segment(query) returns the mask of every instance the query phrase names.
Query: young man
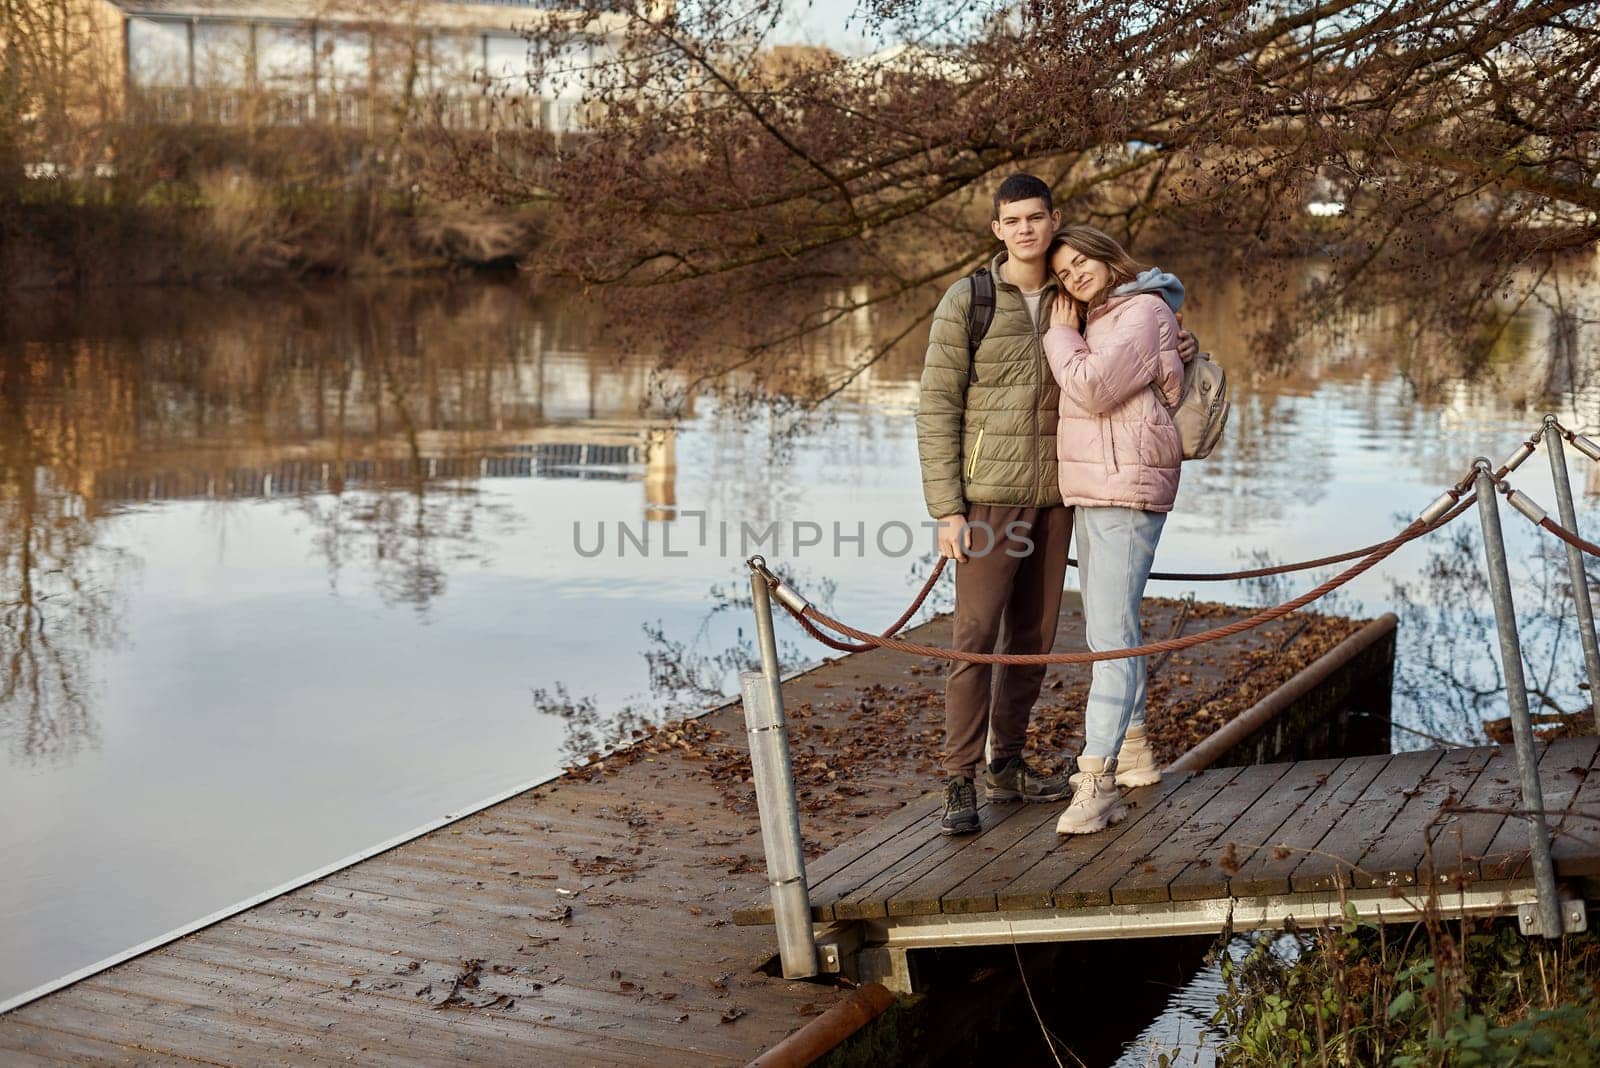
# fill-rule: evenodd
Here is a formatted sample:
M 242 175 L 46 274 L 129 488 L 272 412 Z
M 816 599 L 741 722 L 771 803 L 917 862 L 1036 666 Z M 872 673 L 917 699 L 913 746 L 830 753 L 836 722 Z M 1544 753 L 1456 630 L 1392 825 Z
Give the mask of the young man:
M 994 317 L 975 353 L 969 354 L 972 279 L 961 278 L 943 295 L 931 327 L 917 415 L 918 442 L 926 506 L 939 525 L 939 552 L 957 562 L 953 647 L 964 652 L 996 652 L 1004 622 L 1004 653 L 1035 654 L 1053 649 L 1072 529 L 1072 509 L 1063 507 L 1058 482 L 1056 446 L 1059 391 L 1043 354 L 1042 340 L 1058 285 L 1046 268 L 1047 251 L 1061 220 L 1048 185 L 1033 175 L 1015 174 L 995 192 L 991 229 L 1005 247 L 989 264 L 994 290 Z M 1021 759 L 1029 716 L 1041 690 L 1046 668 L 954 663 L 947 682 L 944 834 L 978 831 L 975 774 L 991 732 L 990 759 L 982 771 L 990 801 L 1054 801 L 1070 791 L 1065 775 L 1039 777 Z M 1182 348 L 1192 352 L 1193 338 L 1185 334 Z
M 1057 387 L 1043 356 L 1042 343 L 1057 285 L 1045 269 L 1048 245 L 1061 220 L 1048 185 L 1030 174 L 1006 178 L 994 196 L 993 233 L 1006 247 L 989 264 L 995 295 L 993 319 L 975 354 L 968 356 L 972 279 L 959 279 L 940 300 L 931 329 L 916 419 L 926 507 L 939 524 L 939 552 L 957 562 L 953 648 L 963 651 L 994 653 L 1004 620 L 1005 653 L 1041 653 L 1054 645 L 1073 519 L 1060 500 L 1056 457 Z M 1064 776 L 1038 777 L 1021 759 L 1027 724 L 1046 670 L 956 662 L 948 676 L 946 700 L 945 811 L 941 830 L 948 835 L 979 830 L 974 774 L 992 729 L 991 760 L 983 769 L 990 800 L 1054 801 L 1070 791 Z

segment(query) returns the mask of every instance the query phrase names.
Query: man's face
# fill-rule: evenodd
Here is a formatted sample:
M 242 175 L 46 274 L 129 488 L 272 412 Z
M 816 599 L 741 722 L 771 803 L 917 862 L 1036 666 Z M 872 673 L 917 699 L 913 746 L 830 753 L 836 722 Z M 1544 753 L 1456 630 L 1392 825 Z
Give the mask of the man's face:
M 1031 198 L 1002 204 L 997 218 L 991 224 L 995 236 L 1004 243 L 1011 259 L 1025 262 L 1042 260 L 1051 238 L 1059 225 L 1060 213 L 1049 211 L 1043 198 Z

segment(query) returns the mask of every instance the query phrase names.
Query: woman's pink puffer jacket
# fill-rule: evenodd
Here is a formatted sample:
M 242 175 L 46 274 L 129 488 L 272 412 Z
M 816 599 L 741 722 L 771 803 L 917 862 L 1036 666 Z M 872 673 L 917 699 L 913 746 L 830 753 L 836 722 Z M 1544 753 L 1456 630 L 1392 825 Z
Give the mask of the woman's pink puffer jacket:
M 1044 352 L 1061 390 L 1057 443 L 1060 487 L 1065 505 L 1129 507 L 1154 512 L 1169 512 L 1175 503 L 1182 457 L 1179 434 L 1167 410 L 1150 387 L 1156 385 L 1167 405 L 1176 405 L 1181 397 L 1184 369 L 1178 350 L 1179 324 L 1163 298 L 1147 292 L 1112 297 L 1091 312 L 1084 335 L 1068 326 L 1053 326 L 1044 337 Z

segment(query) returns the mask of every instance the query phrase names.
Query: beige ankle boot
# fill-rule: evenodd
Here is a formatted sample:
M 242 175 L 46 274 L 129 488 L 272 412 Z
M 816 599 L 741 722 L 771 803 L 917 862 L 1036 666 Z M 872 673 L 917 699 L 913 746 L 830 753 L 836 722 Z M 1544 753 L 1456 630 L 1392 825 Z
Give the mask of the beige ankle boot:
M 1153 785 L 1161 781 L 1162 774 L 1154 753 L 1148 743 L 1145 727 L 1129 727 L 1116 758 L 1115 782 L 1118 786 L 1132 788 Z
M 1115 760 L 1092 757 L 1080 757 L 1077 762 L 1079 770 L 1071 803 L 1058 820 L 1056 829 L 1059 834 L 1083 834 L 1097 832 L 1126 817 L 1128 810 L 1122 802 L 1115 780 Z

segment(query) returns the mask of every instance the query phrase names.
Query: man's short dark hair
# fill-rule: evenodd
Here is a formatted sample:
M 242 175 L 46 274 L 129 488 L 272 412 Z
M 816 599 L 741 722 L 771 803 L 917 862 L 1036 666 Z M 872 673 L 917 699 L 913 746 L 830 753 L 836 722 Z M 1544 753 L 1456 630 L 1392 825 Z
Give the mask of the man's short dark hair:
M 1053 211 L 1053 197 L 1048 185 L 1036 176 L 1025 173 L 1017 173 L 1004 180 L 993 197 L 993 219 L 998 220 L 1001 208 L 1006 204 L 1024 200 L 1037 198 L 1043 200 L 1047 211 Z

